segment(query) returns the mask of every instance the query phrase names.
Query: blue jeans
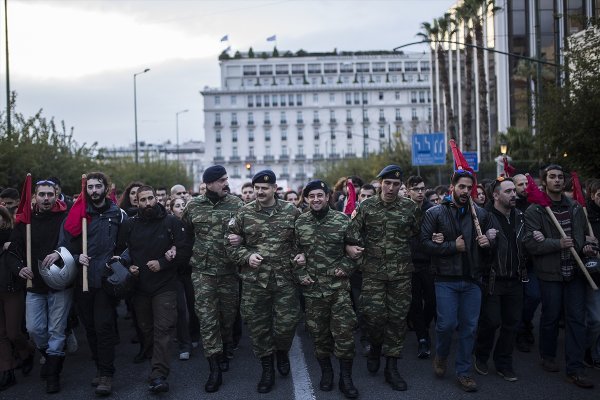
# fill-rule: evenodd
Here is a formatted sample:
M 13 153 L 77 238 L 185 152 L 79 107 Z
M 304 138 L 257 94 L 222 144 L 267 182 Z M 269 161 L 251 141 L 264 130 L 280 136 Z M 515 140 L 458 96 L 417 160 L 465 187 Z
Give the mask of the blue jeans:
M 72 304 L 73 288 L 60 291 L 50 291 L 46 294 L 41 294 L 28 292 L 26 296 L 26 327 L 37 348 L 42 350 L 46 349 L 47 355 L 60 356 L 65 356 L 64 350 L 66 337 L 65 332 L 70 309 Z
M 582 276 L 577 276 L 569 282 L 540 281 L 542 308 L 540 323 L 539 346 L 541 358 L 552 359 L 556 357 L 560 315 L 563 308 L 565 312 L 565 346 L 566 368 L 567 375 L 584 369 L 583 361 L 585 349 L 586 333 L 585 321 L 586 305 L 586 281 Z
M 453 335 L 458 326 L 458 350 L 455 363 L 455 372 L 457 376 L 468 376 L 472 363 L 471 359 L 480 310 L 482 293 L 480 287 L 474 283 L 466 281 L 454 281 L 444 282 L 435 282 L 437 314 L 436 331 L 436 356 L 444 359 L 448 357 Z

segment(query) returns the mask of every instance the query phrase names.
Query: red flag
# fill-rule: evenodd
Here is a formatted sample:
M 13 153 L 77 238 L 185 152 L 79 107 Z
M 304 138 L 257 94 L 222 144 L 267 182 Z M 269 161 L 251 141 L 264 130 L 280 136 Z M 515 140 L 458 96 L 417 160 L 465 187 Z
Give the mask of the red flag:
M 82 190 L 77 199 L 70 210 L 68 214 L 64 224 L 64 228 L 71 236 L 75 237 L 80 235 L 82 230 L 82 219 L 86 218 L 89 222 L 91 218 L 86 214 L 87 209 L 86 198 L 86 189 L 87 179 L 83 176 L 81 186 Z
M 113 186 L 109 194 L 109 198 L 114 204 L 118 204 L 117 200 L 116 191 L 116 186 Z
M 541 205 L 543 207 L 548 207 L 552 205 L 552 201 L 546 193 L 541 191 L 536 184 L 531 176 L 527 173 L 527 180 L 528 182 L 526 190 L 527 196 L 527 200 L 529 203 Z
M 356 207 L 356 194 L 354 186 L 351 179 L 347 179 L 347 193 L 348 191 L 347 197 L 347 201 L 346 205 L 344 209 L 344 214 L 348 215 L 352 214 Z
M 460 170 L 468 172 L 473 176 L 474 182 L 471 194 L 472 198 L 477 198 L 477 179 L 476 174 L 473 169 L 469 165 L 464 156 L 460 150 L 456 145 L 454 139 L 450 139 L 450 143 L 455 165 L 455 170 L 458 171 Z
M 510 165 L 506 156 L 503 156 L 504 174 L 507 178 L 515 175 L 516 173 L 516 169 L 514 166 Z
M 32 193 L 32 183 L 31 174 L 27 174 L 25 181 L 22 188 L 20 201 L 18 207 L 15 218 L 15 223 L 31 224 L 32 205 L 32 201 L 31 197 Z
M 573 185 L 573 196 L 574 200 L 578 202 L 582 207 L 587 207 L 586 201 L 583 192 L 578 175 L 575 171 L 572 171 L 571 174 Z

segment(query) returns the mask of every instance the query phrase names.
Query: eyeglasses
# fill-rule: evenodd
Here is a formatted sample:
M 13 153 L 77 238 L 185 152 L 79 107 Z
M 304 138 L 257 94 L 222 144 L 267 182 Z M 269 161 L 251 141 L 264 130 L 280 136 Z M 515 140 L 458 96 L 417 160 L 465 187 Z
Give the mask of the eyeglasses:
M 426 188 L 424 187 L 413 187 L 409 189 L 409 190 L 417 192 L 425 192 L 426 190 Z

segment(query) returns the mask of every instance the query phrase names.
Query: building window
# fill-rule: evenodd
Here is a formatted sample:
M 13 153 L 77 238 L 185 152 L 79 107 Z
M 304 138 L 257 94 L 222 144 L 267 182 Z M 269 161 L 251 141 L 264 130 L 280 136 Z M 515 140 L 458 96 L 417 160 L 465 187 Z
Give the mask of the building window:
M 233 125 L 237 125 L 238 123 L 237 116 L 237 112 L 236 114 L 235 112 L 231 114 L 231 124 Z
M 282 94 L 281 96 L 280 94 L 280 104 L 282 107 L 286 106 L 286 95 Z
M 362 73 L 360 72 L 364 73 L 367 72 L 367 74 L 370 70 L 369 65 L 369 63 L 357 63 L 357 72 Z
M 293 106 L 294 104 L 294 96 L 295 95 L 292 94 L 288 95 L 288 104 L 289 106 Z
M 254 157 L 255 153 L 254 155 L 254 148 L 253 146 L 249 146 L 249 155 L 250 157 Z
M 329 101 L 331 104 L 335 103 L 335 93 L 330 93 L 329 96 Z
M 346 112 L 346 121 L 348 122 L 352 122 L 352 113 L 350 109 L 347 109 Z
M 314 130 L 314 140 L 317 141 L 319 140 L 320 136 L 319 132 L 318 130 Z
M 304 155 L 304 146 L 302 145 L 298 145 L 298 155 Z
M 269 129 L 267 129 L 267 131 L 266 129 L 264 133 L 265 139 L 265 141 L 268 142 L 271 140 L 271 133 Z
M 249 125 L 253 125 L 254 123 L 253 113 L 251 112 L 249 112 L 248 115 L 248 123 Z
M 273 75 L 273 66 L 271 65 L 260 65 L 259 68 L 259 74 L 262 76 L 268 76 Z
M 355 153 L 353 151 L 353 147 L 351 142 L 350 142 L 348 143 L 347 144 L 346 152 L 347 154 L 351 154 Z
M 368 93 L 364 92 L 362 94 L 362 104 L 368 104 Z
M 391 62 L 388 64 L 389 72 L 402 72 L 402 62 Z
M 297 94 L 296 97 L 296 105 L 298 106 L 302 106 L 303 104 L 303 98 L 302 94 Z
M 405 72 L 417 72 L 418 70 L 418 63 L 416 62 L 411 62 L 407 61 L 405 64 Z
M 280 123 L 283 124 L 287 124 L 286 112 L 284 111 L 283 110 L 280 114 Z
M 257 95 L 256 98 L 256 107 L 261 107 L 262 105 L 262 97 L 261 95 Z
M 345 93 L 345 99 L 346 105 L 351 105 L 352 103 L 352 94 L 350 92 L 346 92 L 348 93 Z
M 266 124 L 270 124 L 271 122 L 270 116 L 270 112 L 265 112 L 264 117 L 264 123 Z
M 354 95 L 354 103 L 355 105 L 359 105 L 360 103 L 360 94 L 359 92 L 355 92 Z
M 362 113 L 363 115 L 363 121 L 367 121 L 369 120 L 368 115 L 368 110 L 365 109 L 364 108 Z
M 321 74 L 322 68 L 321 69 L 321 64 L 308 64 L 308 74 Z
M 221 125 L 221 114 L 219 113 L 215 113 L 215 125 Z
M 380 121 L 385 120 L 385 118 L 384 109 L 379 109 L 379 119 Z
M 417 103 L 417 92 L 415 91 L 411 91 L 411 103 Z
M 219 105 L 221 104 L 220 97 L 221 96 L 216 95 L 214 98 L 214 103 L 215 105 Z
M 319 144 L 315 144 L 314 147 L 314 154 L 319 155 L 320 155 L 320 148 Z
M 297 134 L 298 132 L 297 137 L 298 141 L 302 141 L 303 139 L 303 129 L 298 129 Z
M 380 92 L 382 91 L 378 92 L 378 99 L 381 101 L 385 100 L 384 99 L 384 92 Z
M 249 95 L 247 96 L 247 100 L 248 106 L 249 108 L 254 107 L 254 97 L 253 95 Z
M 396 121 L 400 121 L 402 120 L 401 115 L 401 110 L 398 108 L 396 108 L 395 111 L 395 119 Z
M 373 62 L 372 67 L 373 72 L 385 72 L 385 62 Z
M 282 129 L 281 132 L 281 140 L 283 141 L 287 141 L 287 131 L 286 129 Z
M 426 92 L 424 91 L 420 91 L 419 94 L 419 103 L 425 103 L 426 101 Z
M 235 143 L 238 141 L 238 135 L 237 130 L 232 130 L 232 142 Z
M 240 172 L 239 167 L 240 166 L 236 165 L 234 167 L 234 174 L 235 176 L 239 176 L 240 175 L 239 170 Z
M 340 72 L 343 73 L 353 73 L 354 71 L 354 65 L 351 63 L 341 63 L 340 66 Z
M 304 123 L 303 119 L 303 115 L 302 111 L 298 111 L 297 114 L 297 122 L 298 124 L 302 124 Z
M 285 155 L 284 156 L 288 154 L 287 147 L 286 145 L 282 145 L 281 148 L 281 155 Z
M 335 110 L 330 110 L 330 120 L 331 122 L 335 122 L 336 121 L 335 114 Z
M 222 157 L 222 151 L 221 147 L 216 147 L 216 157 Z
M 249 142 L 253 142 L 254 140 L 254 132 L 253 130 L 249 130 L 248 133 L 248 140 Z
M 238 155 L 238 150 L 237 146 L 233 146 L 232 149 L 232 155 L 233 157 L 237 157 Z
M 220 131 L 217 131 L 215 135 L 215 139 L 216 143 L 220 143 L 222 140 L 222 136 Z
M 338 71 L 337 64 L 335 63 L 325 63 L 324 68 L 324 73 L 327 74 L 332 74 L 330 73 L 336 74 Z
M 270 97 L 269 95 L 265 95 L 263 96 L 264 100 L 264 105 L 265 107 L 269 107 L 270 105 Z
M 395 100 L 400 100 L 400 93 L 401 92 L 397 91 L 395 93 Z
M 384 127 L 380 127 L 379 130 L 379 137 L 381 138 L 385 138 L 385 129 Z
M 305 65 L 303 64 L 292 64 L 292 75 L 303 75 L 305 72 Z
M 287 64 L 277 64 L 276 67 L 276 75 L 288 75 L 289 73 L 289 65 Z
M 421 72 L 426 72 L 430 70 L 430 63 L 427 61 L 421 61 L 420 65 L 421 69 Z
M 273 107 L 277 107 L 278 105 L 278 95 L 272 95 L 271 97 L 272 101 L 272 105 Z
M 230 101 L 231 105 L 236 105 L 237 103 L 237 97 L 234 95 L 233 94 L 230 98 Z
M 283 165 L 282 168 L 282 174 L 287 174 L 285 175 L 289 174 L 289 170 L 288 165 Z M 286 153 L 287 155 L 287 152 Z
M 348 127 L 346 131 L 347 139 L 352 139 L 353 134 L 352 129 L 351 127 Z
M 271 156 L 271 147 L 267 145 L 266 147 L 265 145 L 265 156 Z
M 319 102 L 319 94 L 317 93 L 313 93 L 313 102 L 314 104 L 318 104 Z
M 244 65 L 243 68 L 243 75 L 246 76 L 256 76 L 257 72 L 256 65 Z
M 412 108 L 411 111 L 411 118 L 414 120 L 418 119 L 417 113 L 417 109 L 416 108 Z

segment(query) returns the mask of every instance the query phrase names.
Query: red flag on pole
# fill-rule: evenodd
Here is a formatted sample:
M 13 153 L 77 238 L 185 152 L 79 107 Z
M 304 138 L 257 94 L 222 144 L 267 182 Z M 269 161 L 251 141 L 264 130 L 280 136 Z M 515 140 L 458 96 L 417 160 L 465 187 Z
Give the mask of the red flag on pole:
M 85 218 L 89 221 L 90 219 L 86 212 L 87 208 L 86 199 L 86 189 L 87 179 L 82 176 L 81 192 L 69 212 L 66 218 L 64 225 L 64 229 L 70 234 L 74 237 L 79 236 L 82 231 L 82 219 Z
M 454 139 L 451 139 L 450 142 L 452 152 L 454 160 L 455 167 L 455 171 L 465 171 L 470 173 L 474 177 L 474 182 L 471 194 L 472 198 L 477 198 L 477 179 L 476 174 L 473 169 L 469 165 L 467 161 L 462 153 L 458 148 Z
M 25 181 L 22 188 L 20 202 L 16 214 L 15 219 L 15 223 L 31 224 L 32 202 L 31 196 L 32 194 L 32 183 L 31 174 L 27 174 Z
M 537 204 L 543 207 L 548 207 L 552 205 L 552 201 L 546 193 L 541 191 L 531 176 L 527 173 L 527 180 L 528 182 L 526 190 L 527 196 L 527 201 L 532 204 Z
M 108 197 L 114 204 L 118 204 L 116 193 L 116 187 L 113 183 L 113 185 L 111 188 L 111 190 Z
M 586 201 L 583 192 L 578 175 L 575 171 L 572 171 L 571 174 L 573 185 L 573 196 L 574 200 L 578 202 L 582 207 L 587 207 Z
M 516 173 L 517 172 L 515 167 L 509 164 L 508 160 L 506 156 L 503 156 L 504 175 L 508 178 L 509 177 L 514 176 Z
M 356 192 L 353 184 L 351 179 L 348 178 L 346 183 L 347 187 L 347 201 L 346 205 L 344 209 L 344 214 L 348 215 L 352 214 L 356 207 Z

